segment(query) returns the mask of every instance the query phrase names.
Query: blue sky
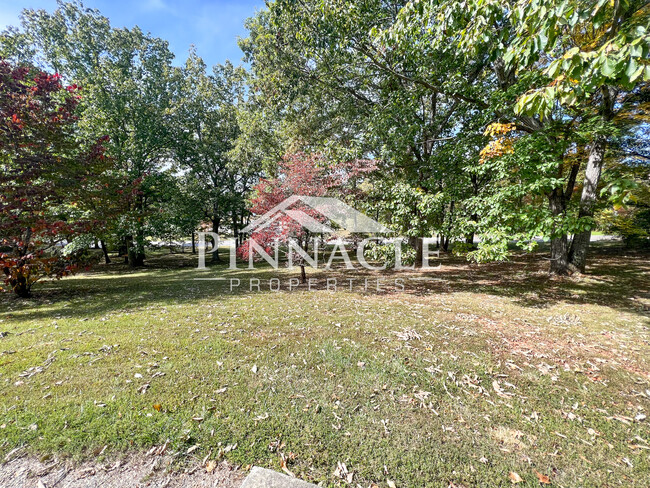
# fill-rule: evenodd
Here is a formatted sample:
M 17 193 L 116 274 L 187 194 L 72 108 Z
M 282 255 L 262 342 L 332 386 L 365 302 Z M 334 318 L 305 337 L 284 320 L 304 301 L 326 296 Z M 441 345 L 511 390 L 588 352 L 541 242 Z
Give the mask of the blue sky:
M 180 64 L 184 61 L 191 43 L 195 45 L 199 54 L 209 66 L 229 60 L 238 65 L 243 54 L 237 45 L 237 36 L 246 37 L 243 21 L 264 7 L 264 0 L 84 0 L 85 6 L 99 9 L 111 22 L 114 27 L 130 27 L 137 25 L 156 36 L 168 40 L 171 49 L 176 56 L 174 64 Z M 8 25 L 19 25 L 19 13 L 24 8 L 42 8 L 52 12 L 56 7 L 56 0 L 0 0 L 0 28 L 4 29 Z

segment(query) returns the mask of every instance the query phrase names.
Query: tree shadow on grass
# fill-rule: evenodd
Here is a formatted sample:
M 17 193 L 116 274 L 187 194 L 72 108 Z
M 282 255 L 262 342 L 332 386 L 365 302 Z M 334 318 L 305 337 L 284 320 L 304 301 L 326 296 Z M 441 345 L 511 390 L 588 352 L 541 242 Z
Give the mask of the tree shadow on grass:
M 503 263 L 470 264 L 454 257 L 444 261 L 440 269 L 435 272 L 445 286 L 434 286 L 428 288 L 440 293 L 467 292 L 477 292 L 509 297 L 517 304 L 532 308 L 546 308 L 560 302 L 572 304 L 595 304 L 636 313 L 646 318 L 650 317 L 650 250 L 632 250 L 608 243 L 593 244 L 587 274 L 569 277 L 559 277 L 548 274 L 548 254 L 539 252 L 530 254 L 515 254 L 509 262 Z
M 588 275 L 560 279 L 548 274 L 548 255 L 543 252 L 514 254 L 508 263 L 470 264 L 461 257 L 441 254 L 440 268 L 426 271 L 369 271 L 357 265 L 355 270 L 348 270 L 340 266 L 330 271 L 308 269 L 308 277 L 316 280 L 312 290 L 327 290 L 327 279 L 337 279 L 337 292 L 349 292 L 349 279 L 355 280 L 351 292 L 363 295 L 404 294 L 417 296 L 460 292 L 488 294 L 505 297 L 522 306 L 535 309 L 545 308 L 560 302 L 572 304 L 596 304 L 635 313 L 647 320 L 650 315 L 650 250 L 626 250 L 619 244 L 597 243 L 592 246 Z M 246 263 L 239 263 L 239 270 L 228 270 L 228 262 L 208 263 L 208 270 L 196 270 L 197 255 L 156 253 L 150 256 L 144 268 L 132 269 L 121 263 L 98 266 L 73 278 L 39 284 L 33 298 L 26 300 L 5 296 L 0 299 L 0 318 L 13 321 L 40 319 L 100 317 L 113 313 L 135 312 L 144 309 L 195 302 L 227 300 L 252 293 L 286 293 L 308 290 L 307 283 L 289 289 L 289 280 L 299 278 L 299 270 L 274 269 L 264 263 L 251 270 L 245 269 Z M 403 279 L 404 290 L 397 290 L 394 279 Z M 260 286 L 251 286 L 251 280 L 260 280 Z M 378 291 L 376 284 L 378 278 L 382 283 Z M 280 292 L 274 292 L 279 282 Z

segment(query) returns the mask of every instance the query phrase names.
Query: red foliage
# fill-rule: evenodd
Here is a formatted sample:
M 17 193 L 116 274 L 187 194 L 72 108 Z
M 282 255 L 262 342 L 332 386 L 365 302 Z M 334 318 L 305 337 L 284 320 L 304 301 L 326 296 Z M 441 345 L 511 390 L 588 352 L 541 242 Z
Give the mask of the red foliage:
M 263 179 L 254 187 L 254 196 L 251 200 L 250 211 L 255 216 L 261 216 L 291 196 L 298 195 L 315 197 L 338 196 L 354 193 L 353 182 L 360 177 L 375 170 L 376 166 L 375 161 L 358 159 L 330 165 L 321 154 L 297 153 L 286 155 L 278 165 L 278 174 L 275 178 Z M 291 238 L 301 241 L 307 234 L 298 222 L 286 215 L 280 213 L 271 224 L 253 233 L 250 237 L 270 255 L 275 241 L 284 242 Z M 289 209 L 299 210 L 321 223 L 325 222 L 325 218 L 309 206 L 297 202 Z M 243 259 L 249 259 L 251 250 L 250 238 L 238 248 L 238 255 Z
M 0 268 L 5 276 L 5 284 L 19 295 L 28 296 L 32 283 L 45 276 L 62 277 L 75 269 L 71 260 L 61 257 L 57 243 L 79 232 L 87 231 L 96 223 L 73 216 L 83 193 L 89 190 L 92 179 L 104 158 L 103 138 L 88 147 L 78 141 L 76 135 L 77 108 L 79 101 L 79 87 L 75 85 L 64 87 L 58 74 L 50 74 L 25 66 L 15 67 L 0 59 L 0 158 L 2 165 L 0 176 Z

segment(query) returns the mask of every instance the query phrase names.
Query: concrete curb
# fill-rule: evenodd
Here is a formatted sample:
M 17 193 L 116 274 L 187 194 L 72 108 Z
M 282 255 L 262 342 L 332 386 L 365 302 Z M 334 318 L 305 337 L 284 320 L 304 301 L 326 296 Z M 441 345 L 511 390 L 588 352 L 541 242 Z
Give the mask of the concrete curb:
M 253 467 L 250 473 L 245 479 L 240 488 L 314 488 L 318 486 L 271 470 L 258 467 Z

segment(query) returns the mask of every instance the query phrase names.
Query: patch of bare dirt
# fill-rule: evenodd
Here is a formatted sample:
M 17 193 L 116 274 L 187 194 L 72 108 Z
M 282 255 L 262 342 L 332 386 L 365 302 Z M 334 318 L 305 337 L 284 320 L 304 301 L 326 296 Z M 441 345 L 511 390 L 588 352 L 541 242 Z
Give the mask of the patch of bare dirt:
M 32 457 L 15 457 L 0 465 L 0 487 L 7 488 L 145 488 L 239 488 L 246 474 L 223 462 L 208 473 L 205 468 L 197 464 L 183 469 L 171 467 L 172 458 L 163 456 L 154 458 L 140 454 L 114 460 L 110 462 L 77 464 L 67 461 L 53 459 L 42 462 Z

